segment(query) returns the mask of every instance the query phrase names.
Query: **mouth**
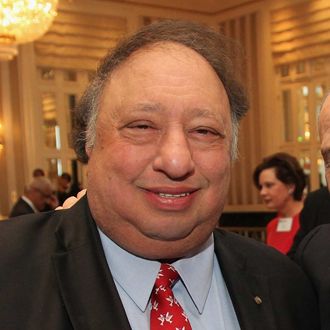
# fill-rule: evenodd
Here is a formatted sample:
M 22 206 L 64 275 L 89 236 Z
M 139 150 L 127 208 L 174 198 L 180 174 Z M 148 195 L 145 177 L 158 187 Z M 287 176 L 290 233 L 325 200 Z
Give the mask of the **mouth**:
M 170 188 L 166 187 L 167 188 L 153 188 L 143 189 L 146 193 L 146 197 L 149 202 L 156 208 L 162 210 L 169 210 L 178 211 L 186 209 L 192 206 L 196 193 L 199 189 L 187 187 L 174 188 Z
M 155 193 L 159 196 L 163 198 L 179 198 L 188 196 L 192 193 L 189 192 L 176 194 L 163 193 L 159 192 L 160 193 Z

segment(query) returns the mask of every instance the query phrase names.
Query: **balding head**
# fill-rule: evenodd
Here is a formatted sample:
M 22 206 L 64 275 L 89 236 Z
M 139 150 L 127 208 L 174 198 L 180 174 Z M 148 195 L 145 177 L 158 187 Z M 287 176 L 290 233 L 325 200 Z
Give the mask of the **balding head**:
M 320 114 L 319 119 L 319 130 L 321 142 L 321 152 L 324 159 L 325 165 L 325 170 L 328 187 L 329 191 L 330 189 L 330 95 L 329 93 L 322 105 Z
M 53 192 L 53 188 L 51 183 L 50 180 L 45 177 L 36 177 L 25 187 L 24 194 L 27 198 L 31 200 L 35 207 L 40 211 L 44 210 L 48 201 L 51 197 Z

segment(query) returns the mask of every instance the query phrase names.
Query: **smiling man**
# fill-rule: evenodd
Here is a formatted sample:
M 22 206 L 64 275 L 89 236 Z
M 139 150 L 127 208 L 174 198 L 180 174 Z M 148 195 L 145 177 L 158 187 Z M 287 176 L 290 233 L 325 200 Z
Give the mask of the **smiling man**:
M 296 258 L 299 263 L 311 279 L 318 294 L 321 318 L 321 325 L 323 330 L 330 329 L 330 276 L 329 272 L 330 266 L 330 224 L 326 224 L 317 227 L 308 234 L 299 245 Z M 330 93 L 323 103 L 319 118 L 319 130 L 321 142 L 321 152 L 324 159 L 325 167 L 325 171 L 327 182 L 329 192 L 330 190 Z
M 206 27 L 194 23 L 166 21 L 148 26 L 120 44 L 103 60 L 94 80 L 87 89 L 75 114 L 76 123 L 74 143 L 78 157 L 88 164 L 88 193 L 71 209 L 28 218 L 24 226 L 14 220 L 2 223 L 0 229 L 0 323 L 7 329 L 150 329 L 197 330 L 228 329 L 266 330 L 289 329 L 309 330 L 318 329 L 316 301 L 312 288 L 302 271 L 287 258 L 257 242 L 221 231 L 214 231 L 223 209 L 228 191 L 231 165 L 236 153 L 238 122 L 247 110 L 246 98 L 232 70 L 230 47 L 224 38 Z M 17 269 L 25 275 L 18 283 Z

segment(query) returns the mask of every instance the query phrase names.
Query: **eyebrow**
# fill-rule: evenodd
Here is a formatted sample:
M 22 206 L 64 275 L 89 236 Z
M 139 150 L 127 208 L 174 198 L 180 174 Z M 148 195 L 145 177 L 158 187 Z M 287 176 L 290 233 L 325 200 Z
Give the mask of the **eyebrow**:
M 221 115 L 210 110 L 206 108 L 193 108 L 190 112 L 189 110 L 189 114 L 193 114 L 196 117 L 206 118 L 210 118 L 218 120 L 222 122 L 223 122 L 223 119 Z

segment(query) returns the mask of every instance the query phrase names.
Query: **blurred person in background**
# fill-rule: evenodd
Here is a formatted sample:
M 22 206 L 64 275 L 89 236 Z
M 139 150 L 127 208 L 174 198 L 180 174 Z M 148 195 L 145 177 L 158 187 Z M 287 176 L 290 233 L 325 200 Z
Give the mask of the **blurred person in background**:
M 59 202 L 61 204 L 70 196 L 71 180 L 71 176 L 69 173 L 65 172 L 63 172 L 61 176 L 58 177 L 57 188 L 56 194 Z
M 318 189 L 309 193 L 306 197 L 304 201 L 304 206 L 300 216 L 300 228 L 295 236 L 293 244 L 290 249 L 287 255 L 291 258 L 295 258 L 294 257 L 300 244 L 306 235 L 317 226 L 330 223 L 330 194 L 327 187 L 322 187 Z
M 33 178 L 40 177 L 45 177 L 45 173 L 43 169 L 39 168 L 35 168 L 32 173 Z
M 44 177 L 40 176 L 34 178 L 29 184 L 25 186 L 23 195 L 17 200 L 12 209 L 10 213 L 9 217 L 13 217 L 25 214 L 34 213 L 40 212 L 49 209 L 53 209 L 58 206 L 58 202 L 56 197 L 53 192 L 53 188 L 50 180 Z
M 296 158 L 286 153 L 277 153 L 263 159 L 263 160 L 256 168 L 253 175 L 254 184 L 259 191 L 264 203 L 269 209 L 277 211 L 277 216 L 267 224 L 266 233 L 266 243 L 286 255 L 293 243 L 294 237 L 300 226 L 300 213 L 303 207 L 303 194 L 306 183 L 306 178 L 302 168 Z
M 318 225 L 306 235 L 300 244 L 295 255 L 296 260 L 311 280 L 317 293 L 319 302 L 321 325 L 321 330 L 326 330 L 330 329 L 330 247 L 330 223 L 319 225 Z M 327 187 L 330 192 L 330 92 L 325 99 L 322 105 L 319 117 L 319 130 L 321 145 L 321 152 L 324 160 L 325 168 L 325 174 L 327 182 Z M 315 205 L 315 208 L 319 206 L 326 210 L 328 204 L 325 202 L 321 205 Z M 329 201 L 330 196 L 323 191 L 325 201 Z M 328 220 L 330 217 L 330 212 L 327 212 Z M 327 220 L 324 217 L 322 222 Z M 317 223 L 321 224 L 321 220 Z M 317 191 L 318 195 L 321 193 Z M 326 211 L 324 211 L 324 216 Z

